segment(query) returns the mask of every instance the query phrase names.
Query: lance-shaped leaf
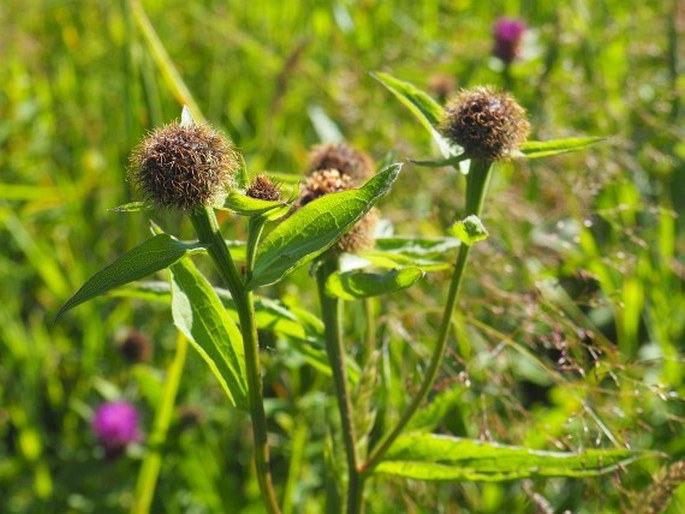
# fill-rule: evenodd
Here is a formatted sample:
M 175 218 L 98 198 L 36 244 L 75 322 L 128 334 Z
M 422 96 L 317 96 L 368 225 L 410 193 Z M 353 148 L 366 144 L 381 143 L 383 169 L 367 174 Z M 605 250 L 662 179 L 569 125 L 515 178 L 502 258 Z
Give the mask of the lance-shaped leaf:
M 576 138 L 570 138 L 545 141 L 529 141 L 522 144 L 516 153 L 512 154 L 513 158 L 523 158 L 532 159 L 572 152 L 584 149 L 607 139 L 603 137 L 578 137 Z
M 424 272 L 417 268 L 407 268 L 399 270 L 395 269 L 383 274 L 359 272 L 332 273 L 327 280 L 325 286 L 327 294 L 346 300 L 353 300 L 392 293 L 409 287 L 424 276 Z
M 254 300 L 257 326 L 258 330 L 269 330 L 281 335 L 304 340 L 321 339 L 323 332 L 323 323 L 314 315 L 306 311 L 306 319 L 301 316 L 301 312 L 296 313 L 279 301 L 256 296 Z M 169 304 L 171 300 L 171 289 L 168 282 L 158 281 L 145 281 L 143 282 L 136 282 L 117 289 L 110 294 L 115 297 L 132 298 Z M 215 291 L 233 321 L 238 322 L 239 318 L 232 296 L 228 290 L 215 287 Z
M 447 158 L 461 154 L 463 150 L 458 146 L 451 143 L 440 134 L 437 129 L 443 115 L 443 108 L 433 99 L 429 95 L 412 84 L 408 82 L 397 79 L 385 73 L 377 72 L 371 74 L 375 78 L 397 97 L 416 117 L 431 135 L 437 144 L 443 156 Z
M 183 259 L 171 266 L 172 313 L 175 326 L 191 341 L 194 347 L 202 357 L 218 380 L 225 393 L 233 405 L 246 409 L 248 405 L 243 343 L 239 329 L 229 316 L 212 287 L 195 267 L 190 259 Z
M 263 241 L 257 250 L 252 277 L 247 286 L 250 290 L 265 285 L 273 284 L 295 269 L 311 261 L 331 246 L 357 222 L 390 188 L 399 175 L 401 164 L 392 164 L 381 171 L 358 189 L 325 195 L 305 205 L 273 230 Z
M 405 237 L 397 236 L 399 237 L 377 238 L 375 244 L 375 248 L 380 251 L 411 257 L 430 259 L 439 259 L 444 258 L 446 253 L 459 248 L 460 242 L 457 238 L 451 237 L 423 238 Z
M 94 297 L 117 287 L 142 278 L 150 274 L 165 268 L 176 262 L 189 252 L 201 248 L 196 244 L 182 242 L 167 234 L 159 234 L 137 246 L 115 261 L 94 275 L 63 305 L 56 315 L 56 320 L 70 309 Z
M 271 201 L 248 197 L 235 189 L 232 189 L 228 196 L 224 205 L 225 208 L 245 216 L 257 216 L 262 215 L 269 220 L 273 220 L 283 216 L 288 212 L 289 207 L 285 202 L 279 201 Z
M 375 469 L 375 473 L 395 475 L 414 479 L 436 481 L 442 480 L 493 481 L 542 477 L 587 477 L 606 473 L 628 464 L 641 457 L 657 455 L 652 452 L 642 452 L 624 449 L 590 449 L 576 453 L 543 451 L 426 433 L 415 433 L 402 436 L 395 442 L 382 461 Z
M 449 255 L 450 251 L 459 247 L 460 241 L 456 238 L 451 237 L 443 238 L 418 238 L 395 237 L 391 238 L 380 238 L 376 240 L 375 249 L 364 251 L 361 256 L 368 261 L 377 266 L 392 269 L 400 267 L 404 268 L 411 267 L 419 268 L 424 271 L 437 271 L 450 268 L 452 259 Z

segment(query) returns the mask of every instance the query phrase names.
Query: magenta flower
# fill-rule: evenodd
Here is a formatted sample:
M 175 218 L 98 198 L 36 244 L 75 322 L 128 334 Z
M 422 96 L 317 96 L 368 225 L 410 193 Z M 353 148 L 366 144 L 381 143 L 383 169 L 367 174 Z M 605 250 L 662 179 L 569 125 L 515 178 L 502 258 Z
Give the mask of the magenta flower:
M 98 407 L 92 420 L 92 428 L 98 441 L 104 448 L 107 456 L 113 457 L 122 453 L 128 445 L 142 440 L 142 434 L 139 427 L 139 416 L 136 407 L 131 403 L 124 401 L 104 403 Z
M 493 27 L 493 33 L 495 40 L 493 54 L 507 64 L 510 64 L 513 60 L 519 56 L 521 40 L 527 27 L 525 23 L 521 19 L 502 17 L 497 20 Z

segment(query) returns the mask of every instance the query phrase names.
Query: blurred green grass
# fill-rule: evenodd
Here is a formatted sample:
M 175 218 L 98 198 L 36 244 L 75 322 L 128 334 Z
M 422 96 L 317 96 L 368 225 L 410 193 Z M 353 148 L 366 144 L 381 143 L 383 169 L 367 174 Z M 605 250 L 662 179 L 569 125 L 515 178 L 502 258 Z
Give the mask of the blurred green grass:
M 309 146 L 320 141 L 321 113 L 334 122 L 343 137 L 381 160 L 431 157 L 430 138 L 367 72 L 383 70 L 428 90 L 442 75 L 453 79 L 457 87 L 504 82 L 491 53 L 491 24 L 502 13 L 524 17 L 533 36 L 524 59 L 513 66 L 513 92 L 530 113 L 535 139 L 582 135 L 610 135 L 611 143 L 583 153 L 527 164 L 506 164 L 496 176 L 485 218 L 492 237 L 477 253 L 455 323 L 457 340 L 440 385 L 444 388 L 469 385 L 442 428 L 454 433 L 546 448 L 574 448 L 614 443 L 660 450 L 682 460 L 684 309 L 682 199 L 685 192 L 683 128 L 683 2 L 454 1 L 450 2 L 307 1 L 296 4 L 263 0 L 250 2 L 145 1 L 144 7 L 168 54 L 207 119 L 226 131 L 245 154 L 249 169 L 301 174 Z M 50 323 L 55 311 L 89 275 L 148 236 L 147 215 L 108 213 L 109 208 L 135 199 L 125 178 L 129 151 L 146 131 L 180 116 L 180 106 L 136 25 L 129 3 L 38 0 L 29 4 L 7 0 L 0 5 L 0 285 L 0 498 L 5 512 L 117 512 L 128 507 L 139 464 L 136 456 L 111 463 L 98 458 L 88 424 L 90 409 L 103 399 L 121 394 L 138 401 L 150 421 L 155 405 L 145 393 L 171 359 L 175 339 L 168 313 L 157 305 L 103 299 L 81 306 L 56 326 Z M 197 358 L 191 355 L 181 387 L 180 402 L 200 408 L 205 420 L 196 428 L 174 431 L 168 439 L 154 512 L 260 512 L 243 418 L 225 408 L 219 391 Z M 273 405 L 276 482 L 284 483 L 294 433 L 306 440 L 295 495 L 295 512 L 319 512 L 325 483 L 321 440 L 335 416 L 316 390 L 327 384 L 280 341 L 272 341 L 265 357 Z M 436 274 L 423 286 L 385 301 L 379 322 L 386 382 L 378 400 L 392 417 L 428 354 L 444 288 L 444 276 Z M 456 512 L 457 504 L 471 512 L 532 511 L 520 483 L 426 485 L 397 481 L 371 484 L 370 511 Z M 380 208 L 400 235 L 441 235 L 462 201 L 462 182 L 451 173 L 407 166 L 397 187 Z M 556 510 L 617 512 L 636 500 L 661 462 L 651 462 L 601 480 L 537 481 L 534 489 L 549 498 Z M 117 355 L 115 341 L 128 326 L 150 333 L 156 347 L 153 363 L 131 368 Z M 312 288 L 304 271 L 277 289 L 304 307 L 316 304 L 303 292 Z M 190 237 L 184 221 L 166 212 L 154 218 L 169 230 Z M 245 228 L 229 223 L 229 237 L 241 237 Z M 361 340 L 359 327 L 349 329 L 349 341 Z M 361 305 L 350 305 L 348 318 L 361 314 Z M 682 487 L 670 513 L 685 501 Z

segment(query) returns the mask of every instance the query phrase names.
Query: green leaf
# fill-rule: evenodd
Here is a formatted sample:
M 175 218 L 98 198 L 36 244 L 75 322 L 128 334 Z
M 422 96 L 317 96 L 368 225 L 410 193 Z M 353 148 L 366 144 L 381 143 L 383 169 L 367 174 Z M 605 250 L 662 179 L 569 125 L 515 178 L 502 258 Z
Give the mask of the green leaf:
M 365 251 L 361 256 L 376 266 L 393 269 L 400 267 L 414 267 L 426 271 L 440 271 L 450 268 L 452 259 L 448 253 L 460 246 L 460 241 L 456 238 L 451 237 L 437 238 L 418 238 L 394 237 L 392 238 L 380 238 L 376 240 L 375 249 Z
M 402 104 L 406 106 L 416 117 L 431 135 L 437 144 L 443 156 L 448 158 L 462 153 L 462 149 L 458 146 L 450 142 L 441 135 L 437 130 L 443 115 L 443 108 L 433 99 L 429 95 L 412 84 L 408 82 L 397 79 L 388 74 L 379 72 L 375 72 L 370 74 L 382 84 L 398 98 Z
M 258 330 L 270 330 L 279 335 L 306 340 L 307 339 L 319 339 L 323 333 L 323 323 L 315 316 L 307 311 L 307 319 L 303 320 L 299 313 L 294 312 L 279 301 L 260 297 L 254 297 L 254 303 L 256 314 L 255 319 Z M 171 300 L 170 283 L 158 281 L 147 281 L 145 282 L 137 282 L 118 289 L 111 294 L 116 297 L 133 298 L 169 304 Z M 237 322 L 239 318 L 233 300 L 229 291 L 221 288 L 213 288 L 231 318 Z
M 435 259 L 444 258 L 446 253 L 456 249 L 460 246 L 460 242 L 457 238 L 451 237 L 425 238 L 402 237 L 376 238 L 375 248 L 380 251 L 411 257 L 431 259 Z
M 458 388 L 443 390 L 436 394 L 425 407 L 417 411 L 408 424 L 409 429 L 415 431 L 427 431 L 432 430 L 440 424 L 448 414 L 459 413 L 461 403 L 465 388 L 459 386 Z
M 387 474 L 422 480 L 498 481 L 515 479 L 545 477 L 588 477 L 610 472 L 639 458 L 656 454 L 623 449 L 591 449 L 576 453 L 543 451 L 479 441 L 425 433 L 414 433 L 399 437 L 374 472 L 380 474 Z
M 65 312 L 82 303 L 94 297 L 105 293 L 114 288 L 142 278 L 148 275 L 165 268 L 176 262 L 192 250 L 199 249 L 198 244 L 184 243 L 167 234 L 159 234 L 137 246 L 115 261 L 94 275 L 64 304 L 58 312 L 55 319 L 59 319 Z
M 285 215 L 289 209 L 288 205 L 280 201 L 270 201 L 259 199 L 249 197 L 241 193 L 236 189 L 232 189 L 229 194 L 225 202 L 224 207 L 241 215 L 248 216 L 268 215 L 268 219 L 272 219 L 271 215 L 272 211 L 277 210 L 279 217 Z
M 578 138 L 567 138 L 541 142 L 537 141 L 529 141 L 522 144 L 517 152 L 511 155 L 515 158 L 523 158 L 532 159 L 572 152 L 584 149 L 605 140 L 605 137 L 580 137 Z
M 395 269 L 383 274 L 356 272 L 334 273 L 330 275 L 326 282 L 325 288 L 328 295 L 337 297 L 346 300 L 352 300 L 387 294 L 408 288 L 425 275 L 419 268 L 406 268 L 399 270 Z
M 247 409 L 248 405 L 243 343 L 239 329 L 229 316 L 212 287 L 195 267 L 190 259 L 186 258 L 171 266 L 172 315 L 175 325 L 191 342 L 194 347 L 202 357 L 218 380 L 222 388 L 232 404 L 241 408 Z
M 139 201 L 135 201 L 137 202 L 132 202 L 115 207 L 109 209 L 109 211 L 114 212 L 123 212 L 121 213 L 135 212 L 151 210 L 155 207 L 153 205 L 147 202 Z
M 449 230 L 450 233 L 454 235 L 465 244 L 469 246 L 486 239 L 489 235 L 487 231 L 478 216 L 470 215 L 463 220 L 457 221 Z
M 416 258 L 398 254 L 388 253 L 373 251 L 365 251 L 361 256 L 371 264 L 375 266 L 388 269 L 392 269 L 408 267 L 418 268 L 425 272 L 432 272 L 448 270 L 453 265 L 450 263 Z
M 277 282 L 295 269 L 311 261 L 335 243 L 339 237 L 346 233 L 390 188 L 399 175 L 401 164 L 392 164 L 381 171 L 359 189 L 344 191 L 323 196 L 305 205 L 273 230 L 263 241 L 258 249 L 255 260 L 252 278 L 246 286 L 251 289 Z

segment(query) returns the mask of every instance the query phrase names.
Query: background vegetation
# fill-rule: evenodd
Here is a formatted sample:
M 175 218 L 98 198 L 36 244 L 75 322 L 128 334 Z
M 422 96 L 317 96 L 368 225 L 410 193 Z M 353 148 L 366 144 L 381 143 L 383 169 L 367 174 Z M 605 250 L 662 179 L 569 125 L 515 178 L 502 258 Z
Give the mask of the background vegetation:
M 683 122 L 685 3 L 619 1 L 385 2 L 365 0 L 283 2 L 147 1 L 143 5 L 165 47 L 207 119 L 225 130 L 244 153 L 249 169 L 301 175 L 310 145 L 339 134 L 381 161 L 436 156 L 428 135 L 368 71 L 386 71 L 440 96 L 464 86 L 504 83 L 499 62 L 490 56 L 492 21 L 504 14 L 522 17 L 530 26 L 524 56 L 512 66 L 511 90 L 528 110 L 535 140 L 588 134 L 612 136 L 608 143 L 578 154 L 503 166 L 497 172 L 484 218 L 492 237 L 475 249 L 455 325 L 455 339 L 436 391 L 454 391 L 440 431 L 543 449 L 575 449 L 612 446 L 659 450 L 674 460 L 684 459 L 683 415 L 685 318 L 683 213 L 685 189 Z M 83 305 L 53 327 L 50 320 L 61 304 L 95 271 L 147 237 L 149 213 L 117 214 L 107 209 L 135 199 L 125 178 L 129 151 L 149 129 L 179 117 L 180 106 L 135 23 L 129 2 L 31 1 L 5 0 L 0 7 L 0 353 L 0 511 L 5 512 L 119 512 L 129 508 L 143 447 L 117 460 L 105 460 L 88 425 L 94 407 L 106 399 L 125 397 L 139 405 L 149 433 L 166 367 L 170 364 L 177 339 L 166 306 L 121 299 L 103 299 Z M 171 431 L 162 448 L 163 461 L 153 512 L 262 512 L 252 470 L 246 417 L 226 407 L 220 388 L 193 352 L 186 363 Z M 644 505 L 644 491 L 670 460 L 648 459 L 599 479 L 515 481 L 498 484 L 428 484 L 399 480 L 377 481 L 370 486 L 370 512 L 535 512 L 545 497 L 555 512 L 617 512 Z M 328 474 L 325 463 L 336 455 L 325 443 L 327 423 L 335 423 L 335 406 L 319 392 L 331 386 L 288 342 L 263 333 L 276 483 L 291 486 L 292 512 L 321 512 Z M 384 393 L 372 399 L 393 417 L 423 370 L 445 292 L 445 274 L 433 273 L 420 285 L 378 306 Z M 463 179 L 445 170 L 408 166 L 381 208 L 391 230 L 400 235 L 440 236 L 463 201 Z M 155 349 L 151 362 L 130 366 L 116 348 L 132 327 L 148 335 Z M 278 292 L 293 307 L 314 308 L 313 285 L 305 270 L 278 286 Z M 348 344 L 358 353 L 365 326 L 355 322 L 363 306 L 353 303 L 348 310 Z M 191 230 L 179 217 L 163 212 L 154 219 L 169 231 L 189 236 Z M 678 489 L 668 512 L 682 512 L 685 489 Z M 233 238 L 242 238 L 242 224 L 227 222 Z

